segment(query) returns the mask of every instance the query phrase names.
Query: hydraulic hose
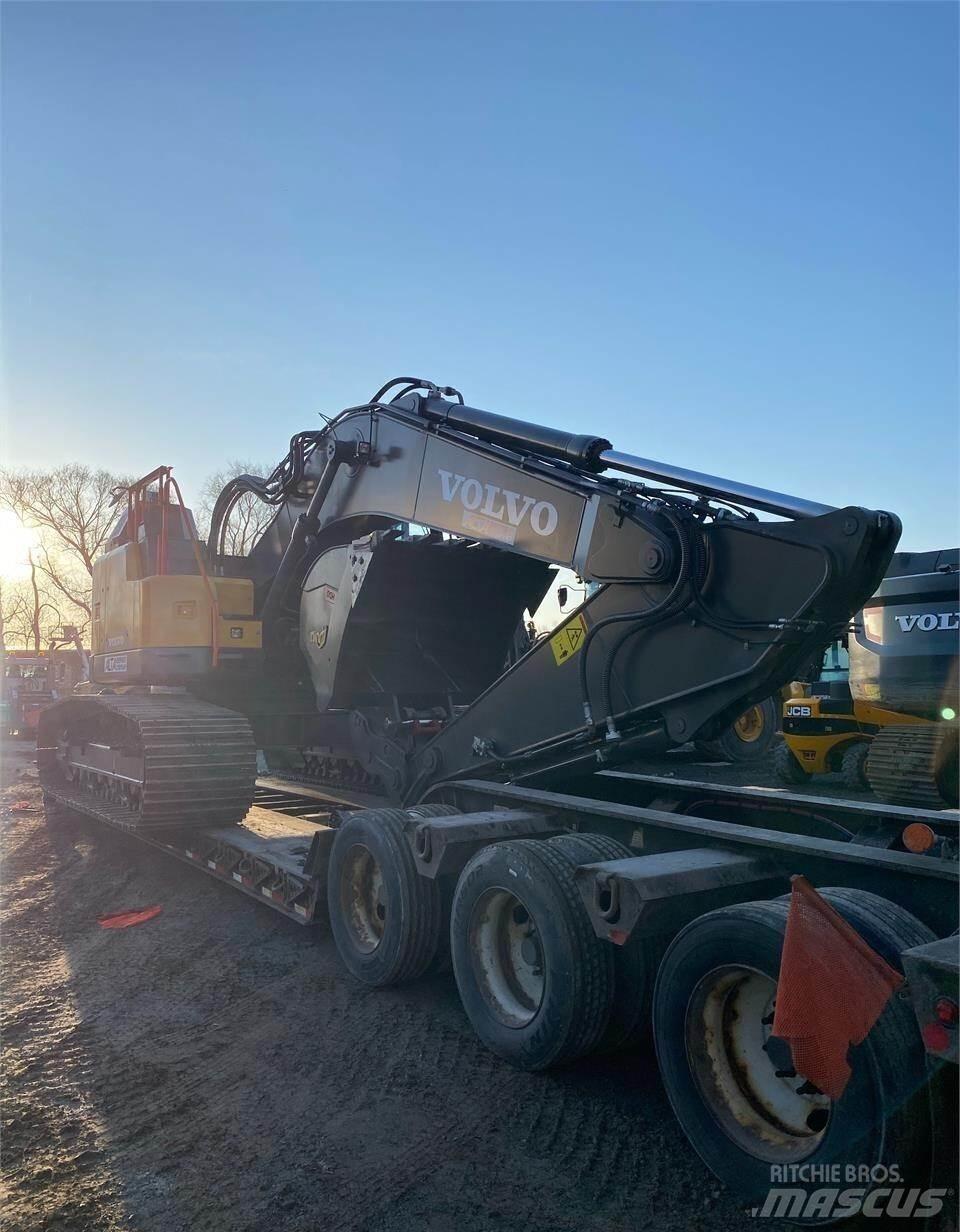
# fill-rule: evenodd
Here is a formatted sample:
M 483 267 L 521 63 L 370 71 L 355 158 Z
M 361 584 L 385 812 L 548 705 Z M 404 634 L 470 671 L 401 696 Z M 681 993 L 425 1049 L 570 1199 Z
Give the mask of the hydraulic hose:
M 319 528 L 322 507 L 329 493 L 340 466 L 355 448 L 352 444 L 331 439 L 327 444 L 327 459 L 307 510 L 297 518 L 259 617 L 265 628 L 269 628 L 280 614 L 288 588 L 302 565 L 307 537 Z

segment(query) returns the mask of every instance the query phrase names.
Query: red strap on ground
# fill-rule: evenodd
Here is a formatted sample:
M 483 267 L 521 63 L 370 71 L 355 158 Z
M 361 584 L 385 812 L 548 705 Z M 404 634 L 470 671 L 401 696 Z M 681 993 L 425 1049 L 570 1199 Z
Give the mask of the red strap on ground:
M 162 910 L 162 905 L 154 905 L 143 909 L 123 911 L 104 915 L 97 917 L 98 922 L 102 928 L 118 929 L 140 924 L 157 916 Z
M 772 1034 L 789 1042 L 795 1070 L 831 1098 L 839 1100 L 852 1073 L 847 1058 L 850 1046 L 863 1042 L 895 990 L 903 983 L 903 976 L 889 966 L 812 886 L 803 876 L 791 877 L 792 893 L 782 955 Z

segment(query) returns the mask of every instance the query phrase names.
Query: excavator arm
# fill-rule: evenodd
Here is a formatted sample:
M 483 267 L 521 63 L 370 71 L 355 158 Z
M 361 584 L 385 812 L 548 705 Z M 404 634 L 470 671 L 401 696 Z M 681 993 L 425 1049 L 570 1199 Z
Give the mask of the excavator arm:
M 787 681 L 813 652 L 832 638 L 875 589 L 896 546 L 901 527 L 895 515 L 858 508 L 839 509 L 618 453 L 601 437 L 575 435 L 465 406 L 456 392 L 421 383 L 388 402 L 381 398 L 342 413 L 304 449 L 302 435 L 271 480 L 251 479 L 247 488 L 279 505 L 275 519 L 241 568 L 255 583 L 267 654 L 281 661 L 295 646 L 309 670 L 316 705 L 303 730 L 315 764 L 350 759 L 391 795 L 413 801 L 439 780 L 462 776 L 545 782 L 714 732 Z M 600 588 L 554 634 L 509 664 L 509 646 L 524 609 L 533 610 L 551 582 L 551 565 L 567 566 Z M 229 564 L 215 552 L 220 531 L 214 519 L 210 564 L 215 573 Z M 754 508 L 783 520 L 760 522 Z

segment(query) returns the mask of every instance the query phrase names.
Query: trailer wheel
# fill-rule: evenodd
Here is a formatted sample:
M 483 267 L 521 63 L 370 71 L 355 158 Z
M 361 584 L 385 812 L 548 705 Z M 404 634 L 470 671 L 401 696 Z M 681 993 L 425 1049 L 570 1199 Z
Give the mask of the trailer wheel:
M 779 715 L 778 708 L 773 698 L 768 698 L 748 708 L 715 739 L 694 742 L 696 750 L 707 757 L 739 763 L 753 763 L 761 760 L 768 754 L 779 726 Z
M 931 1115 L 924 1087 L 926 1072 L 924 1053 L 909 1004 L 894 996 L 864 1043 L 851 1051 L 852 1076 L 841 1100 L 831 1101 L 793 1072 L 788 1046 L 770 1037 L 789 900 L 745 903 L 711 912 L 690 923 L 672 942 L 661 965 L 654 997 L 654 1029 L 657 1054 L 669 1100 L 686 1134 L 706 1165 L 744 1201 L 760 1202 L 771 1190 L 771 1165 L 826 1164 L 883 1169 L 896 1165 L 907 1179 L 929 1160 Z M 894 937 L 919 935 L 893 904 L 885 903 L 882 916 L 873 895 L 866 904 L 853 891 L 827 892 L 836 907 L 889 960 L 899 954 Z
M 774 749 L 773 760 L 773 769 L 778 779 L 786 785 L 795 786 L 806 782 L 809 777 L 790 747 L 786 742 L 782 742 Z
M 597 1048 L 602 1052 L 629 1050 L 649 1042 L 652 999 L 657 967 L 665 947 L 664 938 L 632 935 L 621 947 L 597 938 L 597 944 L 613 952 L 614 968 L 614 993 L 609 1024 Z M 560 836 L 547 840 L 570 857 L 575 865 L 628 858 L 635 854 L 628 846 L 609 836 L 592 833 L 577 833 Z
M 841 758 L 841 774 L 845 786 L 855 790 L 869 790 L 869 782 L 866 776 L 866 762 L 870 746 L 868 741 L 858 741 L 844 748 Z
M 598 942 L 574 882 L 572 859 L 547 841 L 520 840 L 490 844 L 475 855 L 463 869 L 454 895 L 450 934 L 454 972 L 464 1010 L 477 1034 L 491 1051 L 522 1070 L 541 1070 L 570 1061 L 597 1048 L 610 1017 L 614 989 L 613 950 Z
M 343 963 L 354 976 L 368 985 L 385 986 L 413 980 L 425 972 L 437 952 L 442 925 L 441 892 L 436 882 L 419 874 L 404 834 L 405 813 L 398 809 L 375 809 L 352 813 L 338 828 L 331 851 L 327 884 L 329 916 L 333 937 Z

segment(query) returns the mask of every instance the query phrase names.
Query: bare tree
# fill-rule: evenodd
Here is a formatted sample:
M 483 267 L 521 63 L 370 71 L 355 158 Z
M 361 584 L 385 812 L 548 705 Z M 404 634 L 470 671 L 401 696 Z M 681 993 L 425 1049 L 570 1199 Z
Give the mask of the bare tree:
M 34 624 L 26 587 L 23 581 L 12 582 L 8 579 L 0 579 L 0 620 L 2 618 L 4 646 L 28 647 Z
M 64 549 L 74 554 L 90 576 L 94 559 L 105 543 L 116 517 L 112 497 L 114 488 L 127 484 L 129 480 L 102 469 L 95 471 L 83 464 L 68 464 L 52 470 L 5 470 L 0 473 L 0 502 L 15 512 L 26 525 L 48 530 Z
M 30 583 L 30 589 L 32 597 L 32 605 L 31 610 L 32 616 L 31 629 L 35 654 L 40 652 L 41 622 L 42 615 L 37 576 L 37 570 L 32 551 L 29 553 Z
M 228 555 L 246 556 L 276 514 L 276 510 L 260 501 L 252 494 L 247 493 L 241 496 L 232 511 L 226 527 L 225 540 L 225 550 Z M 247 461 L 233 460 L 224 468 L 208 477 L 200 489 L 197 511 L 198 528 L 202 537 L 208 538 L 213 509 L 219 494 L 230 480 L 241 474 L 267 476 L 274 469 L 272 465 L 257 464 Z
M 96 470 L 81 464 L 70 464 L 50 470 L 0 470 L 0 505 L 12 510 L 25 525 L 39 531 L 39 544 L 31 558 L 31 571 L 35 582 L 38 571 L 60 601 L 70 605 L 76 624 L 85 625 L 90 620 L 90 581 L 94 560 L 106 542 L 116 515 L 112 500 L 113 489 L 130 481 L 102 469 Z
M 29 562 L 29 576 L 14 581 L 8 578 L 0 580 L 0 638 L 4 646 L 17 646 L 38 653 L 63 623 L 63 617 L 59 607 L 53 600 L 44 579 L 31 555 Z

